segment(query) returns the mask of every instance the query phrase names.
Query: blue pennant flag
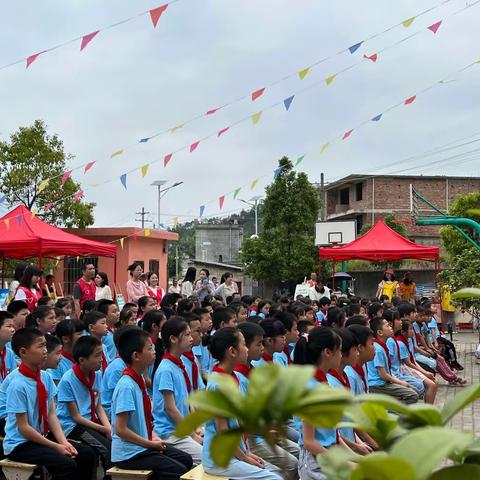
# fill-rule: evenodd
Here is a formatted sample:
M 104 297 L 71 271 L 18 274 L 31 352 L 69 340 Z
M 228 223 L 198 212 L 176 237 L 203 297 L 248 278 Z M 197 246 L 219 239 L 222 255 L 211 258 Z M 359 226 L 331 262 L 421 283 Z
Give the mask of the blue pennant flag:
M 363 41 L 349 47 L 349 50 L 351 54 L 355 53 L 360 47 L 363 43 Z
M 150 137 L 145 137 L 147 138 L 143 138 L 139 140 L 139 143 L 145 143 L 149 141 L 150 139 Z
M 125 189 L 127 189 L 127 185 L 126 182 L 127 178 L 127 174 L 124 174 L 120 176 L 120 180 Z
M 203 205 L 201 206 L 200 207 L 200 215 L 198 216 L 202 217 L 204 213 L 205 209 L 205 206 Z
M 284 100 L 284 105 L 287 111 L 288 111 L 294 98 L 294 95 L 292 95 Z
M 381 119 L 383 114 L 380 114 L 376 116 L 371 119 L 371 121 L 377 122 Z
M 278 177 L 277 176 L 281 173 L 282 169 L 282 167 L 277 167 L 274 171 L 274 179 Z

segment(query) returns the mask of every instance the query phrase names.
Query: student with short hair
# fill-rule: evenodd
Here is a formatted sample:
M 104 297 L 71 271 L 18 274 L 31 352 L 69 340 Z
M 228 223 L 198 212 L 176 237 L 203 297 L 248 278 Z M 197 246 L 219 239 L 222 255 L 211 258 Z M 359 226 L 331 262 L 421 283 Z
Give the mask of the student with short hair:
M 344 370 L 348 377 L 351 391 L 355 395 L 359 395 L 368 393 L 368 387 L 366 363 L 373 360 L 375 356 L 374 338 L 372 330 L 368 327 L 363 325 L 356 324 L 348 326 L 348 330 L 351 331 L 358 341 L 358 355 L 356 364 L 351 366 L 347 365 Z
M 14 352 L 9 348 L 7 348 L 7 343 L 11 342 L 12 337 L 15 332 L 13 324 L 13 315 L 6 311 L 0 311 L 0 383 L 4 381 L 8 374 L 17 368 L 17 364 Z
M 14 300 L 7 305 L 7 311 L 12 315 L 12 319 L 15 330 L 19 330 L 21 328 L 25 328 L 26 323 L 26 319 L 30 312 L 27 303 L 21 300 Z
M 212 318 L 213 328 L 213 332 L 225 327 L 231 327 L 235 328 L 238 322 L 236 314 L 234 310 L 229 307 L 217 307 L 213 312 Z
M 54 311 L 57 323 L 66 319 L 66 316 L 64 310 L 60 308 L 54 307 Z
M 281 352 L 275 352 L 273 355 L 275 363 L 280 363 L 287 366 L 293 362 L 294 349 L 299 337 L 299 334 L 297 326 L 297 319 L 291 312 L 277 312 L 272 318 L 281 322 L 285 328 L 286 332 L 284 350 Z
M 145 369 L 155 361 L 155 355 L 149 333 L 133 327 L 127 334 L 122 334 L 118 340 L 118 353 L 127 366 L 115 388 L 112 401 L 112 463 L 119 468 L 130 470 L 153 470 L 149 480 L 177 480 L 192 467 L 192 460 L 189 455 L 166 443 L 153 433 L 151 401 L 148 396 L 142 374 Z
M 263 346 L 264 344 L 264 351 L 261 358 L 257 361 L 251 361 L 255 368 L 267 363 L 276 363 L 281 365 L 285 365 L 279 359 L 274 357 L 275 353 L 279 353 L 284 351 L 286 330 L 284 324 L 280 321 L 272 319 L 261 320 L 260 324 L 259 324 L 264 331 Z
M 41 465 L 45 467 L 54 480 L 83 480 L 92 478 L 95 466 L 95 453 L 90 447 L 80 444 L 72 445 L 65 437 L 55 412 L 54 396 L 55 386 L 50 376 L 41 370 L 47 352 L 45 336 L 37 329 L 19 329 L 12 338 L 12 349 L 22 360 L 17 373 L 10 383 L 6 392 L 6 407 L 7 417 L 3 445 L 6 456 L 13 461 Z
M 207 376 L 212 370 L 213 366 L 213 359 L 208 347 L 213 324 L 209 310 L 206 308 L 194 309 L 194 311 L 200 318 L 200 324 L 202 332 L 202 340 L 200 345 L 194 346 L 193 345 L 192 350 L 200 366 L 201 375 L 204 382 L 206 382 Z
M 66 320 L 67 319 L 71 318 L 72 312 L 73 312 L 73 308 L 72 299 L 67 297 L 66 298 L 62 298 L 58 299 L 55 305 L 55 307 L 60 308 L 64 311 L 65 315 Z
M 107 335 L 108 331 L 107 321 L 106 318 L 106 314 L 98 311 L 92 311 L 85 315 L 83 322 L 86 330 L 88 334 L 96 338 L 102 345 L 102 359 L 101 372 L 105 371 L 108 365 L 107 349 L 103 342 L 103 338 Z
M 49 369 L 55 370 L 58 366 L 62 357 L 61 352 L 62 348 L 62 344 L 60 340 L 56 336 L 52 335 L 46 335 L 45 338 L 46 339 L 47 357 L 46 361 L 42 369 L 47 371 L 49 374 Z
M 193 313 L 189 314 L 185 314 L 183 318 L 187 322 L 190 327 L 192 342 L 192 346 L 191 350 L 183 353 L 182 358 L 183 363 L 184 363 L 192 385 L 194 385 L 194 390 L 200 389 L 201 390 L 205 388 L 205 386 L 202 377 L 199 363 L 193 352 L 193 348 L 201 345 L 202 339 L 202 330 L 199 316 Z M 198 388 L 195 388 L 196 384 Z
M 102 313 L 106 316 L 107 330 L 107 334 L 102 338 L 102 342 L 105 347 L 105 351 L 107 356 L 108 363 L 112 362 L 117 356 L 117 351 L 113 339 L 113 334 L 115 330 L 119 324 L 119 319 L 120 313 L 117 305 L 114 301 L 105 299 L 98 302 L 96 310 Z

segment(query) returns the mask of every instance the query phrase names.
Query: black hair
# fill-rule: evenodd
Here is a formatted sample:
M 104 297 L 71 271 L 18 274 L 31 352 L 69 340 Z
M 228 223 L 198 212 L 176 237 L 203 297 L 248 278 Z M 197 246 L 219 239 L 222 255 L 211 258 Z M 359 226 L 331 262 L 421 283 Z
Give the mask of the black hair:
M 276 312 L 274 316 L 273 315 L 273 319 L 282 322 L 282 323 L 287 331 L 291 331 L 297 321 L 296 317 L 293 313 L 289 312 L 279 311 L 281 312 Z
M 382 294 L 379 299 L 380 303 L 384 304 L 385 302 L 390 300 L 388 295 L 384 294 Z
M 333 328 L 315 327 L 308 333 L 308 338 L 300 337 L 296 345 L 294 352 L 294 363 L 305 365 L 306 364 L 311 364 L 316 365 L 319 361 L 324 350 L 328 349 L 334 351 L 340 348 L 342 342 L 340 337 Z
M 354 315 L 359 315 L 361 311 L 361 307 L 360 304 L 356 303 L 351 303 L 348 308 L 348 316 L 351 317 L 356 316 Z
M 9 312 L 7 311 L 0 311 L 0 327 L 2 327 L 6 319 L 13 319 L 14 316 Z
M 21 300 L 14 300 L 8 304 L 7 309 L 8 312 L 15 316 L 22 310 L 24 309 L 28 309 L 28 306 L 26 302 Z
M 393 295 L 391 302 L 393 306 L 393 307 L 397 308 L 402 302 L 402 299 L 400 297 L 394 296 Z
M 345 322 L 345 327 L 349 327 L 355 325 L 368 326 L 369 322 L 367 318 L 365 316 L 361 315 L 355 315 L 351 317 Z
M 227 325 L 232 318 L 236 318 L 236 314 L 234 310 L 228 307 L 219 307 L 214 310 L 212 316 L 212 322 L 214 330 L 220 330 L 222 323 Z
M 18 281 L 19 282 L 21 281 L 23 274 L 28 265 L 27 263 L 21 262 L 16 265 L 14 273 L 14 279 Z
M 376 317 L 370 321 L 370 327 L 372 331 L 375 338 L 377 338 L 377 331 L 382 329 L 385 319 L 386 318 L 380 317 Z
M 405 302 L 398 305 L 398 310 L 400 317 L 404 317 L 408 316 L 412 313 L 415 312 L 415 306 L 410 303 Z
M 238 327 L 238 329 L 244 336 L 247 347 L 251 345 L 255 338 L 256 337 L 263 338 L 264 334 L 264 330 L 260 325 L 250 322 L 242 322 Z
M 64 313 L 63 309 L 56 307 L 54 307 L 55 317 L 56 315 L 57 319 L 62 316 L 66 317 L 65 311 Z
M 344 309 L 337 307 L 333 307 L 328 310 L 326 321 L 326 326 L 331 327 L 343 328 L 346 320 L 346 314 Z
M 43 306 L 48 305 L 49 302 L 53 300 L 48 296 L 42 296 L 39 300 L 38 298 L 37 306 Z
M 200 273 L 201 272 L 203 271 L 206 275 L 207 279 L 210 275 L 210 273 L 208 269 L 207 268 L 204 268 L 200 269 Z
M 106 273 L 104 272 L 100 272 L 100 270 L 97 274 L 102 280 L 101 288 L 102 287 L 108 286 L 108 277 Z
M 90 265 L 94 266 L 93 262 L 91 261 L 86 261 L 82 263 L 81 270 L 82 272 L 86 271 L 88 265 Z
M 63 342 L 63 337 L 71 337 L 75 334 L 73 333 L 82 332 L 85 330 L 85 326 L 83 322 L 79 320 L 75 319 L 71 319 L 67 320 L 64 320 L 58 323 L 55 330 L 55 335 Z
M 82 320 L 84 324 L 85 330 L 89 331 L 89 326 L 94 324 L 102 319 L 106 319 L 106 315 L 102 312 L 96 311 L 92 311 L 87 313 L 86 313 Z
M 186 312 L 190 312 L 193 310 L 194 304 L 192 300 L 188 299 L 183 299 L 178 302 L 177 307 L 177 311 L 178 315 L 181 315 Z
M 408 331 L 411 326 L 410 322 L 405 318 L 401 318 L 402 323 L 401 332 L 408 332 Z
M 106 315 L 108 314 L 109 307 L 116 304 L 113 300 L 105 299 L 101 299 L 103 300 L 98 301 L 96 306 L 96 310 Z
M 194 267 L 188 267 L 184 277 L 183 282 L 187 282 L 188 281 L 192 283 L 195 281 L 196 275 L 196 268 Z
M 32 277 L 35 276 L 39 277 L 43 274 L 41 270 L 38 266 L 31 264 L 24 269 L 20 282 L 20 285 L 29 289 L 33 287 L 32 282 Z M 38 290 L 39 290 L 38 284 L 34 287 Z
M 208 314 L 210 313 L 208 309 L 206 308 L 195 308 L 192 312 L 200 317 L 203 315 Z
M 86 315 L 84 314 L 95 309 L 96 308 L 96 304 L 95 300 L 92 299 L 88 299 L 84 301 L 82 309 L 82 315 Z
M 365 307 L 367 307 L 369 305 L 370 301 L 368 298 L 363 298 L 360 300 L 360 304 Z
M 138 299 L 138 315 L 142 315 L 143 313 L 143 307 L 144 309 L 147 305 L 149 300 L 151 299 L 155 301 L 156 300 L 152 297 L 148 295 L 144 296 L 143 296 Z
M 273 303 L 272 301 L 267 299 L 264 299 L 260 301 L 258 305 L 258 310 L 256 310 L 260 313 L 263 307 L 268 304 L 273 305 Z
M 302 320 L 298 322 L 297 327 L 300 334 L 304 334 L 308 333 L 309 329 L 309 327 L 313 327 L 314 325 L 311 321 L 307 320 Z
M 409 271 L 405 272 L 403 277 L 402 282 L 403 283 L 406 285 L 410 285 L 414 282 L 413 281 L 411 278 L 411 273 L 412 272 Z
M 74 358 L 76 363 L 79 363 L 80 358 L 87 358 L 92 355 L 97 347 L 101 346 L 101 343 L 96 337 L 89 335 L 79 338 L 78 340 L 74 345 L 72 351 L 72 355 Z
M 374 336 L 372 330 L 367 326 L 356 324 L 352 325 L 350 325 L 347 329 L 355 336 L 358 342 L 358 345 L 361 345 L 365 346 L 367 342 L 368 339 Z
M 147 312 L 144 316 L 142 320 L 142 329 L 152 334 L 153 325 L 161 326 L 160 325 L 164 319 L 165 321 L 167 318 L 165 314 L 162 310 L 154 310 Z
M 240 300 L 243 303 L 247 305 L 247 307 L 251 306 L 252 305 L 254 300 L 253 296 L 249 295 L 243 295 Z
M 49 274 L 47 276 L 46 274 L 45 280 L 47 281 L 51 279 L 52 279 L 56 278 L 53 276 L 55 275 Z
M 122 309 L 119 316 L 119 322 L 117 322 L 121 325 L 126 325 L 134 316 L 135 315 L 133 311 L 129 309 Z
M 383 280 L 386 281 L 388 281 L 389 279 L 387 277 L 387 273 L 391 274 L 389 275 L 391 276 L 390 281 L 395 281 L 395 277 L 396 278 L 394 273 L 389 272 L 385 271 L 383 276 Z
M 171 317 L 163 326 L 161 330 L 161 336 L 166 349 L 169 350 L 171 346 L 170 339 L 171 336 L 179 337 L 188 327 L 188 323 L 181 317 Z
M 130 302 L 126 302 L 122 308 L 122 311 L 127 311 L 132 309 L 133 308 L 137 308 L 138 310 L 138 305 L 134 303 Z
M 132 276 L 134 270 L 139 266 L 143 269 L 143 267 L 141 263 L 139 262 L 134 262 L 128 266 L 127 269 L 127 270 L 130 274 Z
M 40 337 L 44 337 L 43 333 L 39 330 L 35 328 L 23 328 L 16 331 L 13 336 L 11 342 L 12 349 L 17 356 L 20 356 L 20 349 L 24 348 L 29 349 L 35 340 Z
M 394 320 L 400 318 L 399 312 L 396 310 L 391 309 L 388 309 L 384 310 L 383 316 L 387 321 L 393 325 Z
M 128 335 L 120 335 L 118 342 L 118 353 L 121 359 L 129 366 L 132 362 L 132 357 L 134 353 L 139 353 L 143 351 L 147 342 L 150 338 L 149 334 L 139 328 L 133 328 L 128 331 Z
M 368 308 L 368 315 L 371 319 L 372 318 L 376 317 L 378 313 L 384 307 L 378 302 L 373 302 Z
M 194 321 L 199 321 L 200 323 L 200 316 L 193 312 L 189 312 L 182 315 L 182 318 L 189 324 Z
M 297 304 L 291 306 L 289 310 L 290 313 L 294 315 L 297 319 L 301 316 L 305 315 L 305 310 L 306 306 L 302 304 Z
M 47 334 L 45 335 L 46 341 L 47 353 L 51 353 L 57 347 L 62 345 L 61 341 L 55 335 Z
M 227 278 L 233 277 L 233 273 L 229 272 L 225 272 L 221 277 L 220 284 L 223 284 Z M 213 278 L 215 278 L 214 276 Z
M 281 321 L 272 319 L 264 319 L 259 324 L 264 331 L 264 338 L 274 338 L 280 336 L 284 336 L 286 333 L 286 329 L 284 325 Z
M 342 340 L 342 345 L 341 350 L 343 356 L 348 355 L 351 349 L 358 346 L 359 344 L 358 340 L 354 334 L 349 330 L 345 328 L 340 329 L 335 329 L 335 332 L 339 335 Z
M 65 306 L 70 304 L 71 306 L 71 300 L 68 298 L 61 298 L 57 300 L 55 304 L 55 307 L 63 309 Z
M 37 307 L 34 311 L 29 314 L 26 318 L 25 326 L 28 328 L 37 328 L 40 320 L 44 319 L 46 317 L 54 311 L 52 307 L 47 306 L 43 306 Z
M 227 349 L 231 347 L 238 348 L 240 339 L 239 335 L 239 331 L 235 328 L 231 327 L 225 327 L 215 332 L 211 339 L 210 344 L 210 350 L 212 357 L 220 362 L 224 359 Z
M 182 298 L 181 294 L 175 293 L 166 293 L 162 298 L 161 303 L 160 301 L 160 306 L 163 310 L 166 307 L 170 308 L 174 306 L 178 300 Z
M 327 306 L 331 304 L 331 299 L 327 297 L 321 297 L 319 301 L 319 306 L 322 307 Z
M 113 340 L 114 344 L 118 351 L 118 344 L 119 338 L 124 334 L 122 333 L 128 332 L 132 330 L 138 330 L 139 328 L 138 326 L 132 325 L 127 325 L 119 328 L 114 331 L 113 336 Z

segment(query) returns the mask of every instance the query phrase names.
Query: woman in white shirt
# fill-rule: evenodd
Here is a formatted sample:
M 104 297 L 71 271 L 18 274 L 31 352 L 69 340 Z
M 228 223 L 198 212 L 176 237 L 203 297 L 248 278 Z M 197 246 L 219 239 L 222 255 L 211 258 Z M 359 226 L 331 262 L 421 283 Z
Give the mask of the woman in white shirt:
M 323 280 L 322 279 L 318 279 L 316 285 L 309 288 L 309 296 L 312 301 L 319 301 L 322 297 L 330 298 L 330 289 L 323 284 Z
M 94 279 L 96 287 L 95 296 L 95 300 L 98 301 L 104 299 L 113 300 L 111 290 L 108 284 L 108 278 L 105 272 L 98 272 Z
M 233 280 L 233 274 L 230 272 L 226 272 L 222 277 L 220 285 L 215 289 L 214 294 L 221 296 L 225 305 L 227 304 L 226 299 L 231 296 L 235 293 L 238 293 L 238 289 L 237 284 Z
M 190 297 L 193 293 L 193 286 L 195 281 L 196 275 L 196 268 L 194 267 L 188 267 L 184 278 L 181 285 L 181 295 L 185 298 L 186 298 Z

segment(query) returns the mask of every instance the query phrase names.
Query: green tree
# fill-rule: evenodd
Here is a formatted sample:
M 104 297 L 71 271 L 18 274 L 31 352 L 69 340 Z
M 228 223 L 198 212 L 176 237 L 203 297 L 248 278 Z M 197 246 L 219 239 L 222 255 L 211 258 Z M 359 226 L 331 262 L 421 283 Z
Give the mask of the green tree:
M 0 192 L 5 195 L 8 206 L 12 206 L 19 203 L 30 209 L 37 209 L 37 215 L 47 222 L 59 226 L 69 228 L 75 227 L 84 228 L 94 223 L 93 213 L 94 203 L 84 203 L 80 201 L 75 201 L 73 197 L 81 189 L 80 185 L 69 178 L 62 188 L 61 181 L 62 174 L 67 170 L 66 166 L 74 157 L 64 151 L 63 142 L 55 135 L 49 135 L 45 124 L 40 120 L 36 120 L 31 127 L 22 127 L 10 136 L 10 141 L 0 141 Z M 50 179 L 47 186 L 41 191 L 40 185 L 44 179 Z
M 318 263 L 317 250 L 314 244 L 314 232 L 320 206 L 318 191 L 308 180 L 306 174 L 294 172 L 292 163 L 284 156 L 279 162 L 280 172 L 273 182 L 266 189 L 266 197 L 262 207 L 262 215 L 263 231 L 259 239 L 246 238 L 243 243 L 241 257 L 246 266 L 246 274 L 258 280 L 268 279 L 277 283 L 287 284 L 290 288 L 307 274 L 316 269 Z

